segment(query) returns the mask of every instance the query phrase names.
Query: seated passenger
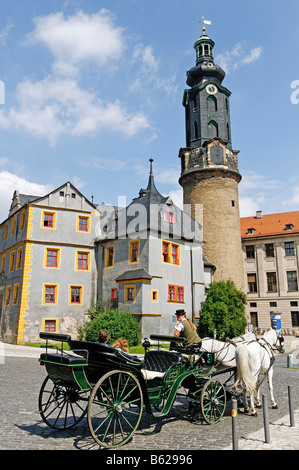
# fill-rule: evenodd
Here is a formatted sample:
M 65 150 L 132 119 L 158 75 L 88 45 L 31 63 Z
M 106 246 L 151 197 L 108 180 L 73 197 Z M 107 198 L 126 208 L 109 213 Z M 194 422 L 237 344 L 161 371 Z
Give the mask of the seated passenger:
M 122 338 L 119 338 L 111 345 L 115 348 L 123 350 L 125 352 L 129 353 L 129 345 L 128 341 L 124 338 L 120 337 Z
M 98 336 L 98 342 L 101 343 L 107 343 L 109 339 L 109 334 L 107 330 L 105 329 L 103 329 L 99 331 Z

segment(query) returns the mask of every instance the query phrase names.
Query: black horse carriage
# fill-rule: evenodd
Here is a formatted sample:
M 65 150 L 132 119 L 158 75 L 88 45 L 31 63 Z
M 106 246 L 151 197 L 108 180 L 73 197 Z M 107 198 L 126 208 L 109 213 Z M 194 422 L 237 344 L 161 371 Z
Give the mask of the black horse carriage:
M 214 355 L 212 353 L 200 352 L 198 343 L 186 348 L 183 338 L 153 335 L 149 338 L 159 344 L 157 348 L 149 348 L 150 342 L 144 343 L 146 353 L 142 359 L 106 344 L 72 340 L 69 335 L 49 333 L 40 333 L 40 337 L 46 340 L 46 350 L 41 354 L 39 362 L 46 367 L 47 375 L 42 385 L 39 396 L 39 411 L 44 422 L 52 428 L 61 430 L 71 428 L 81 421 L 86 414 L 91 435 L 100 446 L 111 448 L 123 445 L 131 438 L 139 425 L 143 410 L 150 414 L 160 413 L 165 416 L 170 410 L 180 389 L 185 391 L 184 395 L 190 397 L 192 403 L 196 403 L 200 408 L 202 418 L 209 424 L 217 423 L 223 415 L 226 407 L 226 386 L 215 376 L 220 374 L 215 367 Z M 170 350 L 160 349 L 160 343 L 171 342 Z M 53 352 L 51 341 L 61 342 Z M 68 343 L 70 350 L 64 350 L 64 343 Z

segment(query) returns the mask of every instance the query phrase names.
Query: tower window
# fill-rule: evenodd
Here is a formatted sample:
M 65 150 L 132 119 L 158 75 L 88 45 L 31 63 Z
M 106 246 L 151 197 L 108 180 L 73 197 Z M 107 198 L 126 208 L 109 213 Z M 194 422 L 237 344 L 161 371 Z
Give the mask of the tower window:
M 207 106 L 208 112 L 217 112 L 217 100 L 215 96 L 209 95 L 207 98 Z
M 218 137 L 218 126 L 216 122 L 214 121 L 210 121 L 208 125 L 208 136 L 209 138 L 213 138 Z
M 194 123 L 194 139 L 198 139 L 198 124 L 196 120 Z

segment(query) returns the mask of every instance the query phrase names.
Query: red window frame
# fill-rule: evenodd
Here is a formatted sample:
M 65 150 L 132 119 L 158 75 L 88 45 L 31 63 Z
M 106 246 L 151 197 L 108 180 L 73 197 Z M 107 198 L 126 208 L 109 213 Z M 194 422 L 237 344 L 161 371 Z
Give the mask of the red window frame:
M 113 266 L 114 252 L 114 247 L 110 247 L 106 249 L 108 250 L 107 257 L 107 267 L 109 267 Z
M 45 303 L 55 303 L 56 297 L 56 290 L 55 286 L 46 286 L 45 289 Z
M 133 242 L 132 245 L 131 262 L 137 262 L 138 260 L 139 243 L 137 242 Z
M 128 287 L 127 290 L 127 301 L 134 301 L 135 299 L 135 291 L 134 287 Z
M 171 302 L 175 302 L 175 285 L 169 285 L 168 288 L 168 301 Z
M 163 242 L 163 245 L 162 254 L 164 262 L 169 262 L 169 257 L 168 248 L 169 244 L 165 242 Z
M 55 332 L 56 330 L 56 320 L 45 320 L 44 327 L 44 331 L 47 332 Z
M 49 267 L 57 267 L 58 265 L 58 250 L 51 250 L 47 249 L 47 255 L 46 266 Z
M 79 231 L 83 231 L 87 232 L 88 230 L 88 219 L 87 217 L 83 217 L 79 216 Z
M 118 298 L 118 288 L 111 288 L 111 300 L 117 300 Z
M 178 246 L 176 245 L 172 245 L 172 260 L 173 264 L 178 264 Z
M 89 254 L 84 252 L 78 252 L 78 270 L 88 270 L 89 268 L 88 264 L 88 260 Z
M 74 304 L 80 304 L 81 302 L 81 289 L 83 288 L 76 286 L 72 286 L 71 289 L 71 303 Z
M 175 222 L 175 214 L 171 212 L 165 211 L 163 211 L 163 221 L 166 222 L 171 223 L 169 224 L 174 224 Z
M 172 285 L 168 285 L 168 302 L 183 303 L 184 303 L 184 286 Z
M 44 213 L 44 218 L 43 225 L 44 227 L 48 227 L 53 228 L 54 224 L 54 214 L 50 213 Z

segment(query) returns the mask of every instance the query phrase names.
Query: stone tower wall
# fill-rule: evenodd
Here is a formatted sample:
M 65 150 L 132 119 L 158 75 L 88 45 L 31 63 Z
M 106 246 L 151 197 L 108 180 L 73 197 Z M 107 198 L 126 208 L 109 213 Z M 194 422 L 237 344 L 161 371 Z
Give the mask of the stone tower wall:
M 244 280 L 243 259 L 241 241 L 238 186 L 237 178 L 231 177 L 224 177 L 223 173 L 219 172 L 205 178 L 188 175 L 183 184 L 184 190 L 184 204 L 190 204 L 192 215 L 196 220 L 201 211 L 195 209 L 195 204 L 202 204 L 203 208 L 202 219 L 197 221 L 203 224 L 203 230 L 202 235 L 204 242 L 203 247 L 203 251 L 209 262 L 213 263 L 216 267 L 216 271 L 214 275 L 214 281 L 218 281 L 231 279 L 239 290 L 244 290 Z

